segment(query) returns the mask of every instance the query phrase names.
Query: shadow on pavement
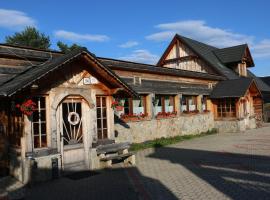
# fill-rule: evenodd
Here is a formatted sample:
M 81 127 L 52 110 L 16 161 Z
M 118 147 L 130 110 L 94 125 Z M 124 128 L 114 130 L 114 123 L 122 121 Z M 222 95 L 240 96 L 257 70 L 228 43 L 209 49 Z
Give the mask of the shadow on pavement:
M 230 198 L 235 199 L 270 199 L 270 157 L 266 156 L 249 155 L 220 152 L 215 152 L 192 149 L 183 149 L 171 147 L 166 147 L 162 148 L 156 148 L 154 153 L 150 154 L 149 157 L 158 159 L 167 160 L 173 163 L 178 164 L 183 166 L 198 177 L 202 179 L 218 190 Z
M 102 200 L 135 200 L 140 199 L 145 200 L 152 199 L 156 199 L 146 190 L 141 182 L 142 179 L 152 183 L 158 186 L 160 194 L 162 194 L 159 199 L 177 199 L 168 188 L 165 187 L 160 181 L 150 178 L 142 176 L 136 167 L 132 167 L 124 168 L 120 167 L 118 168 L 114 168 L 95 171 L 67 172 L 67 175 L 50 181 L 36 183 L 29 185 L 24 188 L 25 193 L 23 197 L 12 198 L 14 199 L 37 200 L 35 199 L 44 200 L 63 200 L 87 200 L 91 199 Z M 10 193 L 10 197 L 19 196 Z M 39 169 L 40 171 L 45 169 Z M 16 194 L 16 191 L 12 192 Z

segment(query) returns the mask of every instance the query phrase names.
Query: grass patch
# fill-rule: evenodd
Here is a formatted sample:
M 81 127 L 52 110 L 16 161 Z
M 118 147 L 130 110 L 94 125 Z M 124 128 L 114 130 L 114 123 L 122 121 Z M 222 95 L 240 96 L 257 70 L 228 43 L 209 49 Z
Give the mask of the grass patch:
M 195 138 L 201 137 L 207 135 L 215 134 L 218 132 L 217 129 L 213 128 L 214 129 L 209 130 L 206 132 L 201 132 L 200 134 L 192 135 L 188 135 L 178 136 L 166 138 L 161 138 L 149 141 L 142 143 L 133 143 L 131 146 L 130 150 L 133 151 L 137 151 L 149 148 L 158 148 L 173 144 L 178 143 L 182 141 L 189 140 Z

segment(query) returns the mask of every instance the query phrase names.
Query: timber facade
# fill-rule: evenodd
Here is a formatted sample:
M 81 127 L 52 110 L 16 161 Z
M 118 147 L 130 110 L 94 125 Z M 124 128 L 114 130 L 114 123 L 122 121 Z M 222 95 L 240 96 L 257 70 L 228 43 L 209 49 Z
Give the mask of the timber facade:
M 0 45 L 0 105 L 1 119 L 0 124 L 1 154 L 1 166 L 8 169 L 8 173 L 25 183 L 34 180 L 40 181 L 50 179 L 68 170 L 92 169 L 101 168 L 100 161 L 106 159 L 100 156 L 97 150 L 101 145 L 105 146 L 109 143 L 136 143 L 163 137 L 170 137 L 183 134 L 196 134 L 216 128 L 221 132 L 235 132 L 257 127 L 262 121 L 263 112 L 264 94 L 270 92 L 270 88 L 262 81 L 248 70 L 255 65 L 247 44 L 220 49 L 176 34 L 156 65 L 151 65 L 95 56 L 85 48 L 81 48 L 66 54 L 54 51 L 48 51 L 8 45 Z

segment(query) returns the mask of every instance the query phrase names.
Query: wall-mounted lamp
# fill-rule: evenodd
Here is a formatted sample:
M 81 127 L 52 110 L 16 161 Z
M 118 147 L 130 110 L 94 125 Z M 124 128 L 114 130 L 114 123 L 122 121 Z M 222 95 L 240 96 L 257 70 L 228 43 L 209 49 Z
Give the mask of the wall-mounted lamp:
M 38 89 L 40 87 L 36 84 L 33 84 L 31 87 L 31 89 Z

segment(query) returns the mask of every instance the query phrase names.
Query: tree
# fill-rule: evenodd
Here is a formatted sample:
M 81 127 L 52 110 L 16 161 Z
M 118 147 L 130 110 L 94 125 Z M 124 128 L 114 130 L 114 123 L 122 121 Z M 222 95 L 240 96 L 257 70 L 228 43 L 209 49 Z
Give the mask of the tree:
M 43 33 L 41 33 L 34 27 L 26 27 L 23 31 L 19 32 L 16 32 L 14 35 L 10 36 L 6 36 L 5 40 L 6 44 L 17 45 L 31 47 L 35 48 L 48 50 L 51 44 L 50 43 L 50 38 Z
M 76 49 L 81 48 L 82 48 L 82 47 L 76 44 L 75 43 L 69 46 L 66 44 L 60 41 L 59 42 L 58 40 L 57 45 L 61 52 L 66 53 L 67 53 Z

